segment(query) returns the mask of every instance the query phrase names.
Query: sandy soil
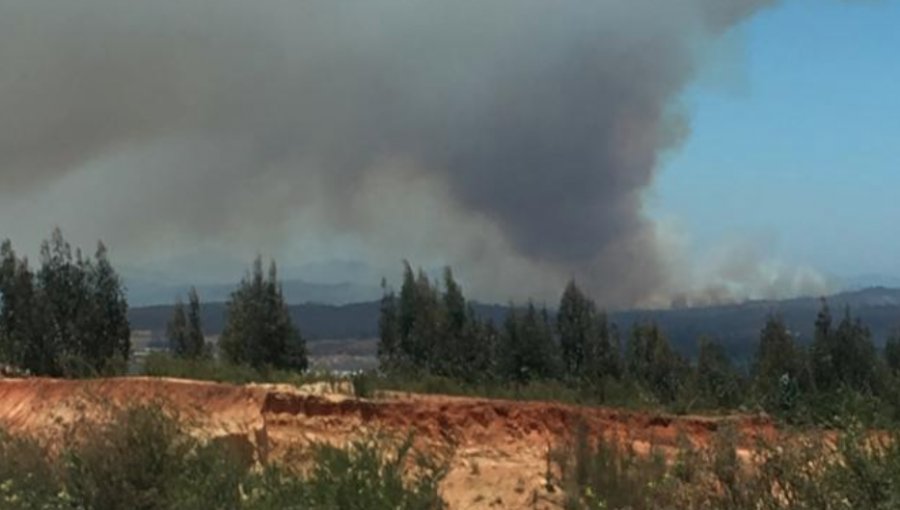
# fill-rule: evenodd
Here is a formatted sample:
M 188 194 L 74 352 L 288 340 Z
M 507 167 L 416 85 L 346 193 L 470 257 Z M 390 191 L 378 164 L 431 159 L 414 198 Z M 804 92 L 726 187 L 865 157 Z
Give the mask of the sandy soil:
M 675 417 L 602 408 L 589 408 L 542 402 L 519 402 L 429 395 L 384 395 L 375 400 L 359 400 L 348 395 L 349 385 L 318 384 L 300 388 L 283 385 L 253 385 L 241 386 L 171 379 L 119 378 L 85 381 L 34 379 L 0 379 L 0 425 L 13 433 L 29 433 L 51 438 L 72 420 L 101 418 L 110 405 L 126 405 L 137 402 L 158 402 L 182 416 L 204 437 L 223 438 L 241 443 L 258 461 L 281 457 L 294 447 L 324 441 L 339 445 L 375 433 L 386 433 L 400 437 L 413 433 L 419 448 L 443 452 L 452 451 L 451 470 L 441 489 L 453 509 L 516 508 L 560 508 L 560 493 L 547 483 L 548 451 L 568 439 L 580 424 L 591 436 L 617 440 L 647 452 L 651 445 L 674 451 L 684 437 L 696 444 L 707 444 L 725 421 L 732 424 L 748 444 L 758 437 L 775 438 L 775 426 L 764 417 L 736 416 L 719 418 Z

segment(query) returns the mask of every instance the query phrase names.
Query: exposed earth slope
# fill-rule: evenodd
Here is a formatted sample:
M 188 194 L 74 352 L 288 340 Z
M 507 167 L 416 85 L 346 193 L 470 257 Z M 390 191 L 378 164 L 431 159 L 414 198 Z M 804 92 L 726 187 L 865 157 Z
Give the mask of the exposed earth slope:
M 747 416 L 722 418 L 674 417 L 601 408 L 585 408 L 545 402 L 520 402 L 453 397 L 391 394 L 370 401 L 347 396 L 347 385 L 316 384 L 300 388 L 278 385 L 256 385 L 240 386 L 173 379 L 121 378 L 81 381 L 38 379 L 0 379 L 0 425 L 13 433 L 35 434 L 51 439 L 71 420 L 101 419 L 110 406 L 157 402 L 186 419 L 199 435 L 233 441 L 258 460 L 283 457 L 291 448 L 319 441 L 341 444 L 379 432 L 402 437 L 412 432 L 419 448 L 442 452 L 451 451 L 450 472 L 441 489 L 452 508 L 559 508 L 560 491 L 547 488 L 547 451 L 569 438 L 571 433 L 582 423 L 591 435 L 617 439 L 640 450 L 648 450 L 651 444 L 671 450 L 677 447 L 680 435 L 699 445 L 708 442 L 725 421 L 733 423 L 746 441 L 776 434 L 773 424 L 764 418 Z

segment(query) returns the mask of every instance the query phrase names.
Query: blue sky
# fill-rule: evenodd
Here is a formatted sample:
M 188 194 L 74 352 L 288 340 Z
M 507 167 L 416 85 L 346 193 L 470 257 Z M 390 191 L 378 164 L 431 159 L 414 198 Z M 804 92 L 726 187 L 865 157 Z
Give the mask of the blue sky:
M 668 156 L 650 204 L 654 215 L 676 219 L 679 227 L 690 234 L 689 246 L 695 253 L 710 249 L 729 238 L 745 236 L 776 239 L 766 251 L 789 262 L 811 266 L 827 274 L 843 277 L 873 273 L 900 276 L 900 1 L 791 0 L 761 13 L 732 36 L 740 44 L 727 44 L 727 55 L 713 58 L 711 77 L 702 78 L 686 93 L 682 104 L 691 117 L 691 133 L 684 145 Z M 730 58 L 739 65 L 727 65 Z

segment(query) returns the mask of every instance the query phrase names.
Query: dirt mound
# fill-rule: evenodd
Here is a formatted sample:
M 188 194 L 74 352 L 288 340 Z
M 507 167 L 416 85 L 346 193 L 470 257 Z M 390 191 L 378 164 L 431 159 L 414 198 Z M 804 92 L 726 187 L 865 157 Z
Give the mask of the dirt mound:
M 31 379 L 0 379 L 0 423 L 11 432 L 49 434 L 74 420 L 101 418 L 110 409 L 137 403 L 157 403 L 175 412 L 190 422 L 196 422 L 197 428 L 215 434 L 240 430 L 264 424 L 259 411 L 266 394 L 264 389 L 184 380 L 143 378 L 117 378 L 79 381 L 35 378 Z
M 740 416 L 722 418 L 676 417 L 598 408 L 585 408 L 545 402 L 517 402 L 440 396 L 388 395 L 376 400 L 359 400 L 345 395 L 346 387 L 310 386 L 302 389 L 281 385 L 257 385 L 239 386 L 183 380 L 143 378 L 116 378 L 86 381 L 39 379 L 0 379 L 0 425 L 11 432 L 49 436 L 71 421 L 83 419 L 101 419 L 110 404 L 120 406 L 138 402 L 157 402 L 188 420 L 201 435 L 226 438 L 244 441 L 259 461 L 280 456 L 295 446 L 324 441 L 339 445 L 369 433 L 384 432 L 399 435 L 413 433 L 423 448 L 452 446 L 454 453 L 450 473 L 442 489 L 452 508 L 558 508 L 558 496 L 546 491 L 547 453 L 554 446 L 567 439 L 580 426 L 591 436 L 612 439 L 646 450 L 652 445 L 674 449 L 685 439 L 697 444 L 707 444 L 724 422 L 731 423 L 746 442 L 760 436 L 772 438 L 776 432 L 771 422 L 763 418 Z

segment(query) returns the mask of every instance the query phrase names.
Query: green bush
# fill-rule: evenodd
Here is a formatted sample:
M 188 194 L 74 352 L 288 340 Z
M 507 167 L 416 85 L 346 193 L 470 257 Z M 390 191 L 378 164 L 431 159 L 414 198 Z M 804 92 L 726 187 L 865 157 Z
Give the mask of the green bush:
M 443 508 L 444 504 L 438 494 L 438 485 L 446 473 L 446 467 L 425 456 L 412 454 L 412 443 L 409 439 L 385 456 L 381 442 L 371 440 L 355 442 L 349 449 L 340 449 L 326 445 L 320 445 L 314 448 L 315 461 L 309 481 L 309 501 L 312 508 L 335 508 L 361 510 L 391 510 L 396 508 L 425 510 Z M 412 480 L 405 479 L 411 464 L 416 475 Z M 368 495 L 364 499 L 358 495 Z
M 136 509 L 207 508 L 212 504 L 225 509 L 235 505 L 238 499 L 236 484 L 240 479 L 246 466 L 241 466 L 224 447 L 212 444 L 202 444 L 187 433 L 178 420 L 170 418 L 158 406 L 126 408 L 115 412 L 112 421 L 101 426 L 91 425 L 91 430 L 75 430 L 74 447 L 70 447 L 61 458 L 64 490 L 75 501 L 81 502 L 85 508 L 132 508 Z
M 44 448 L 35 440 L 28 438 L 18 438 L 0 432 L 0 509 L 15 508 L 24 510 L 53 509 L 53 503 L 57 496 L 57 485 L 54 479 L 54 467 L 45 454 Z
M 377 510 L 407 509 L 412 510 L 438 510 L 446 507 L 439 494 L 438 485 L 446 473 L 446 464 L 436 462 L 428 457 L 412 453 L 410 440 L 394 446 L 391 441 L 370 439 L 356 442 L 344 449 L 328 445 L 317 445 L 312 448 L 313 465 L 302 478 L 281 466 L 269 466 L 261 473 L 248 479 L 244 486 L 245 496 L 242 509 L 263 510 L 306 509 Z
M 367 372 L 361 372 L 355 374 L 351 377 L 351 381 L 353 389 L 354 396 L 363 399 L 371 398 L 374 396 L 373 385 L 373 375 Z

